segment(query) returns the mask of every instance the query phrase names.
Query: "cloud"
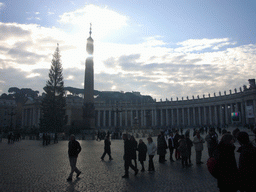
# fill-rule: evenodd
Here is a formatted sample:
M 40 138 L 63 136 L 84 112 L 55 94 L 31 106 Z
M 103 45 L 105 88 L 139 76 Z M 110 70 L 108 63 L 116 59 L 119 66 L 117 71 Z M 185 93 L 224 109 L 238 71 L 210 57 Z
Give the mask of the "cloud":
M 100 40 L 111 33 L 124 27 L 128 25 L 127 21 L 128 23 L 129 18 L 116 12 L 111 10 L 106 7 L 101 7 L 91 4 L 72 12 L 67 12 L 60 16 L 59 22 L 64 25 L 71 25 L 73 29 L 75 27 L 77 31 L 81 31 L 84 36 L 84 31 L 88 31 L 89 33 L 89 23 L 92 23 L 93 29 L 93 35 L 95 39 Z
M 114 43 L 103 41 L 104 37 L 112 32 L 125 29 L 128 25 L 129 18 L 105 7 L 100 7 L 93 5 L 89 5 L 72 12 L 65 13 L 60 16 L 60 24 L 59 28 L 54 27 L 50 28 L 34 24 L 0 23 L 0 86 L 1 88 L 0 93 L 7 92 L 9 87 L 28 87 L 41 92 L 47 81 L 52 57 L 58 43 L 60 44 L 61 62 L 62 60 L 64 81 L 65 86 L 71 86 L 79 88 L 83 88 L 86 53 L 86 40 L 88 36 L 84 32 L 89 30 L 89 23 L 93 22 L 93 34 L 95 49 L 94 55 L 95 89 L 102 91 L 107 91 L 111 90 L 116 91 L 140 91 L 142 94 L 151 96 L 158 99 L 163 98 L 174 99 L 189 96 L 205 95 L 226 91 L 230 89 L 238 88 L 247 83 L 247 79 L 255 77 L 256 44 L 238 45 L 229 38 L 199 39 L 190 39 L 181 42 L 177 42 L 175 48 L 170 47 L 170 43 L 164 41 L 162 36 L 143 37 L 143 42 L 130 44 L 120 43 Z M 68 30 L 69 26 L 72 31 Z
M 2 2 L 0 2 L 0 10 L 3 8 L 5 4 Z

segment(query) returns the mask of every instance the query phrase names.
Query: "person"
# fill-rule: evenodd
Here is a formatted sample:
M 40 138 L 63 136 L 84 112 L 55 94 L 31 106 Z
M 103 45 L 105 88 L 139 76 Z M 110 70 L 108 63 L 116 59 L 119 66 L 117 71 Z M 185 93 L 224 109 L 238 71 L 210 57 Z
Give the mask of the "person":
M 174 139 L 173 134 L 171 131 L 169 134 L 168 142 L 168 146 L 170 153 L 170 161 L 173 162 L 174 162 L 173 158 L 174 144 Z
M 111 142 L 109 137 L 108 135 L 105 139 L 104 144 L 104 152 L 102 156 L 101 157 L 102 160 L 104 160 L 105 155 L 108 154 L 109 158 L 109 160 L 113 160 L 113 158 L 111 156 L 111 147 L 110 149 Z
M 130 140 L 132 147 L 132 160 L 134 160 L 135 167 L 137 170 L 137 159 L 136 161 L 137 157 L 137 153 L 136 155 L 137 147 L 138 145 L 136 140 L 135 140 L 134 136 L 131 136 Z
M 159 156 L 159 163 L 164 163 L 166 161 L 165 158 L 167 146 L 166 141 L 164 136 L 164 132 L 162 131 L 158 137 L 157 142 L 157 153 Z
M 213 156 L 213 152 L 215 151 L 218 144 L 218 137 L 217 133 L 216 133 L 214 128 L 212 128 L 209 130 L 209 134 L 205 137 L 205 139 L 207 142 L 208 153 L 209 157 L 212 157 Z
M 176 130 L 174 138 L 174 144 L 175 152 L 175 156 L 176 160 L 179 160 L 180 158 L 180 152 L 178 151 L 179 143 L 178 142 L 180 138 L 180 136 L 178 132 L 178 130 Z
M 46 133 L 43 133 L 43 138 L 42 136 L 43 140 L 43 146 L 46 145 L 47 145 Z
M 70 140 L 68 144 L 68 152 L 71 169 L 71 172 L 67 180 L 68 181 L 72 181 L 72 177 L 74 172 L 78 173 L 77 174 L 76 178 L 77 177 L 78 178 L 81 173 L 76 166 L 78 155 L 81 151 L 81 147 L 79 142 L 75 140 L 75 136 L 73 134 L 70 136 Z
M 256 147 L 253 146 L 249 139 L 249 137 L 248 133 L 244 132 L 239 132 L 237 138 L 238 141 L 240 145 L 241 145 L 237 151 L 239 154 L 240 152 L 238 167 L 238 175 L 240 184 L 239 185 L 239 190 L 242 192 L 250 192 L 255 191 L 256 186 L 255 183 L 256 163 L 255 165 L 256 159 Z
M 179 142 L 179 146 L 178 149 L 180 152 L 182 160 L 182 166 L 183 168 L 188 167 L 188 152 L 187 145 L 184 135 L 181 135 Z
M 135 175 L 139 174 L 138 173 L 138 169 L 133 165 L 131 161 L 132 159 L 132 146 L 131 142 L 128 138 L 127 134 L 123 134 L 124 146 L 124 158 L 125 164 L 124 162 L 125 171 L 125 175 L 122 176 L 122 178 L 129 178 L 129 167 L 130 167 L 135 171 Z
M 145 170 L 144 165 L 144 161 L 146 161 L 147 147 L 145 143 L 144 143 L 142 139 L 141 140 L 140 138 L 138 147 L 137 149 L 139 153 L 138 154 L 138 159 L 141 164 L 142 167 L 141 172 L 144 172 Z
M 193 143 L 190 139 L 189 136 L 189 132 L 186 132 L 185 134 L 185 138 L 187 146 L 188 158 L 188 162 L 190 167 L 192 165 L 191 158 L 191 149 L 193 145 Z
M 56 132 L 54 138 L 54 143 L 58 143 L 58 136 Z
M 147 149 L 149 157 L 149 166 L 148 171 L 155 171 L 153 160 L 155 153 L 157 149 L 157 148 L 151 137 L 147 138 L 148 142 L 147 147 Z
M 220 191 L 220 192 L 225 191 L 234 192 L 238 190 L 238 186 L 237 184 L 238 182 L 237 177 L 238 171 L 234 152 L 235 148 L 234 143 L 235 139 L 234 138 L 231 134 L 227 133 L 222 136 L 220 143 L 218 145 L 214 155 L 217 157 L 218 161 L 218 166 L 217 185 Z
M 203 143 L 206 141 L 200 136 L 200 132 L 198 129 L 196 132 L 196 135 L 194 136 L 193 143 L 195 147 L 196 155 L 196 164 L 203 164 L 203 162 L 201 160 L 203 148 Z

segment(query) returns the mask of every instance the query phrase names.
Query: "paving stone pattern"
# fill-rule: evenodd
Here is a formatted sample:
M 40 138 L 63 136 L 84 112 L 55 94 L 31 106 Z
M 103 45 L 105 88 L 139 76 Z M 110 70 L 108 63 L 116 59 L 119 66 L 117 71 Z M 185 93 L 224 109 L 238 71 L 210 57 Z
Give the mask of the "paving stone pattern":
M 195 155 L 194 146 L 192 149 L 192 160 L 193 166 L 188 168 L 183 169 L 180 161 L 176 161 L 172 163 L 168 160 L 165 164 L 159 164 L 157 154 L 154 158 L 156 172 L 139 172 L 137 176 L 134 175 L 134 171 L 130 170 L 130 179 L 125 179 L 121 178 L 124 173 L 123 151 L 124 147 L 122 140 L 112 140 L 111 146 L 113 161 L 108 161 L 108 155 L 105 156 L 105 161 L 100 160 L 104 147 L 104 141 L 86 140 L 79 140 L 82 150 L 78 158 L 77 167 L 83 172 L 77 180 L 75 172 L 71 183 L 66 181 L 70 171 L 70 167 L 67 152 L 68 141 L 61 141 L 57 144 L 51 144 L 47 146 L 42 146 L 42 141 L 24 140 L 11 144 L 7 144 L 7 140 L 3 139 L 2 143 L 0 143 L 0 192 L 11 191 L 76 191 L 148 191 L 173 191 L 210 192 L 218 191 L 216 179 L 211 176 L 207 169 L 206 162 L 208 157 L 206 144 L 204 145 L 203 158 L 202 156 L 203 165 L 195 165 Z M 148 156 L 145 165 L 146 171 L 148 166 Z M 169 159 L 169 150 L 165 158 Z M 141 168 L 140 163 L 137 162 L 139 170 Z M 156 144 L 156 136 L 153 139 Z M 143 138 L 143 139 L 146 144 L 146 138 Z M 239 146 L 236 142 L 237 148 Z M 192 132 L 189 134 L 192 136 Z

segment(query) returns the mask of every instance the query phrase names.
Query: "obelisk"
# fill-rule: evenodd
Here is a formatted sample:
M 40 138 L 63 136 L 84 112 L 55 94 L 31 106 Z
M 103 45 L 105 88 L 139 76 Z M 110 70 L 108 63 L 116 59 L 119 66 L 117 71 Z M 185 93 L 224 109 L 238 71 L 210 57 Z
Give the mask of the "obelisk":
M 91 23 L 90 26 L 90 30 L 89 35 L 90 35 L 88 39 L 87 38 L 87 43 L 86 50 L 89 55 L 86 59 L 85 68 L 84 90 L 84 96 L 83 113 L 84 127 L 87 129 L 91 129 L 95 128 L 95 118 L 94 95 L 94 74 L 93 51 L 94 49 L 93 44 L 93 40 L 91 36 L 92 32 L 91 31 Z

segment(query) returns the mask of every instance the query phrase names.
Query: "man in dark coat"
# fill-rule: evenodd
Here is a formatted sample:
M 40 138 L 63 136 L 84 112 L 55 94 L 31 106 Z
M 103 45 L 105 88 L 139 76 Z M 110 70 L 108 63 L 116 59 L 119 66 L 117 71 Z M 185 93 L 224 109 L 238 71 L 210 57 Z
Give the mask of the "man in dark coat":
M 166 153 L 167 145 L 164 135 L 164 132 L 160 132 L 162 133 L 158 136 L 157 143 L 157 153 L 159 156 L 159 161 L 160 163 L 164 163 L 166 161 L 165 158 Z
M 179 145 L 178 141 L 180 140 L 180 136 L 178 132 L 178 130 L 176 130 L 174 138 L 174 144 L 175 152 L 175 156 L 176 160 L 179 160 L 180 158 L 180 152 L 178 150 Z
M 240 184 L 239 189 L 242 192 L 250 192 L 255 191 L 256 187 L 255 182 L 256 166 L 255 161 L 256 163 L 256 149 L 252 144 L 249 139 L 249 135 L 245 132 L 239 132 L 237 138 L 241 146 L 238 150 L 239 151 L 236 151 L 240 153 L 238 171 L 238 176 Z
M 144 165 L 144 161 L 146 161 L 147 148 L 146 144 L 141 140 L 143 139 L 141 139 L 140 138 L 138 147 L 137 149 L 139 153 L 138 155 L 138 159 L 142 166 L 142 167 L 141 171 L 144 172 L 145 170 Z
M 137 175 L 138 171 L 138 169 L 131 163 L 132 157 L 132 146 L 131 142 L 128 138 L 127 134 L 123 134 L 124 146 L 124 157 L 125 165 L 124 163 L 125 169 L 125 175 L 121 177 L 124 178 L 129 178 L 129 167 L 130 167 L 135 171 L 135 175 Z
M 137 152 L 136 154 L 138 144 L 137 143 L 137 142 L 134 137 L 135 136 L 131 136 L 130 140 L 132 147 L 132 160 L 134 160 L 134 163 L 137 170 Z
M 215 156 L 217 157 L 218 161 L 218 168 L 217 181 L 220 192 L 225 191 L 234 192 L 238 190 L 238 181 L 237 177 L 238 175 L 238 171 L 234 152 L 235 148 L 234 143 L 234 137 L 230 134 L 226 133 L 228 134 L 223 135 L 223 136 L 219 144 L 218 144 Z
M 172 155 L 173 157 L 174 145 L 174 139 L 172 131 L 171 133 L 170 131 L 168 141 L 168 145 L 170 153 L 170 161 L 173 162 L 174 162 L 173 158 Z
M 81 174 L 81 173 L 76 166 L 78 154 L 81 152 L 81 147 L 79 142 L 75 140 L 75 136 L 73 135 L 71 135 L 70 138 L 70 140 L 68 144 L 68 152 L 71 169 L 71 172 L 67 180 L 68 181 L 72 181 L 72 177 L 74 172 L 78 173 L 77 174 L 76 178 L 77 177 Z
M 111 156 L 111 148 L 110 147 L 111 143 L 109 139 L 109 136 L 107 136 L 104 142 L 104 152 L 101 158 L 103 161 L 106 154 L 110 155 L 109 156 L 109 160 L 113 160 L 113 158 Z

